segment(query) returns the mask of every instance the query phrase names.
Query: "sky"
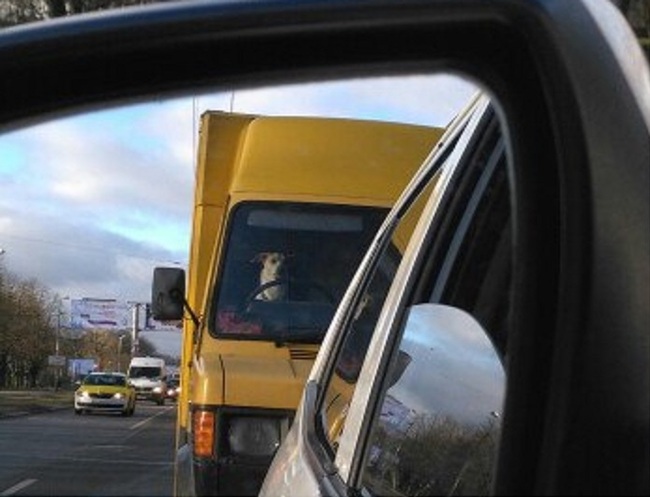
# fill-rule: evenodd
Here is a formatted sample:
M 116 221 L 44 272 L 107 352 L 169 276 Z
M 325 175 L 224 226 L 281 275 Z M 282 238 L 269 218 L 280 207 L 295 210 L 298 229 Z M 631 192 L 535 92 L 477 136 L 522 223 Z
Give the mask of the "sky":
M 465 312 L 456 308 L 432 304 L 423 304 L 411 307 L 400 348 L 410 355 L 410 361 L 403 374 L 388 393 L 418 414 L 445 415 L 463 422 L 480 425 L 502 411 L 505 388 L 505 375 L 503 367 L 487 335 L 475 319 Z
M 206 109 L 268 115 L 300 115 L 370 119 L 438 126 L 445 126 L 477 90 L 467 81 L 448 75 L 437 75 L 330 82 L 197 95 L 187 98 L 155 101 L 60 119 L 0 135 L 0 264 L 23 279 L 35 278 L 53 293 L 70 299 L 101 298 L 142 302 L 149 302 L 153 267 L 165 265 L 187 267 L 189 244 L 198 119 Z M 175 332 L 151 332 L 144 335 L 163 353 L 178 355 L 180 348 L 180 334 Z

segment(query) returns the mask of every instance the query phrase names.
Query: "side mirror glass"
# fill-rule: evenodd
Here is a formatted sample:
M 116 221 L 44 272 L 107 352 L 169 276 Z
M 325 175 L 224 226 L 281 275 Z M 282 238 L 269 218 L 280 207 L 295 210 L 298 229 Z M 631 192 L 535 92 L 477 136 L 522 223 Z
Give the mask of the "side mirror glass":
M 414 306 L 410 309 L 398 355 L 388 371 L 389 384 L 371 440 L 365 483 L 371 489 L 390 488 L 390 492 L 418 495 L 487 494 L 490 487 L 500 428 L 500 415 L 505 393 L 505 375 L 501 360 L 487 333 L 469 313 L 453 307 L 428 303 Z
M 152 288 L 151 310 L 153 318 L 159 321 L 173 321 L 183 319 L 185 287 L 185 270 L 177 268 L 158 267 L 154 269 Z

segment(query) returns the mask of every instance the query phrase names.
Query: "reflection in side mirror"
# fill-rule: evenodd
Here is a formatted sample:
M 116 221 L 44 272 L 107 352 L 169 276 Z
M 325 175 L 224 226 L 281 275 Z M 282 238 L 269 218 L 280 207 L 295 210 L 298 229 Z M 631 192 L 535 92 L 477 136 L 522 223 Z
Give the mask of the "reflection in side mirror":
M 151 309 L 153 318 L 160 321 L 172 321 L 179 320 L 183 318 L 185 288 L 185 270 L 178 268 L 158 267 L 154 269 L 152 289 L 152 298 Z
M 489 493 L 500 428 L 500 415 L 505 393 L 505 375 L 501 361 L 487 333 L 471 315 L 457 308 L 429 303 L 414 306 L 410 310 L 398 354 L 387 375 L 389 385 L 371 441 L 366 483 L 372 489 L 414 495 L 476 495 Z
M 390 369 L 390 375 L 387 381 L 387 387 L 390 388 L 400 379 L 407 367 L 410 363 L 412 359 L 410 355 L 402 350 L 399 350 L 397 359 Z

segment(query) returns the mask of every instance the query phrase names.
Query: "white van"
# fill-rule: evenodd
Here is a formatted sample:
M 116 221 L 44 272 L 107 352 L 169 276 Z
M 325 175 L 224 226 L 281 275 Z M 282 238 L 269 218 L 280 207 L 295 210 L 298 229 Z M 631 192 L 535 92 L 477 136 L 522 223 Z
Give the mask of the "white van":
M 164 404 L 166 393 L 166 382 L 167 378 L 165 361 L 163 359 L 154 357 L 134 357 L 130 363 L 128 371 L 129 382 L 135 387 L 136 391 L 137 399 L 151 400 L 160 405 Z

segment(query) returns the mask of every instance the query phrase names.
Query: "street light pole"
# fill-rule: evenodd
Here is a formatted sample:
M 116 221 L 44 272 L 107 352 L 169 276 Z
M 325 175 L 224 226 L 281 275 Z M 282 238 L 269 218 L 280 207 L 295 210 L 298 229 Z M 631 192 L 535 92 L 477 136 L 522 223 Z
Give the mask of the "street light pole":
M 57 361 L 59 360 L 60 352 L 60 341 L 61 315 L 61 311 L 59 308 L 57 311 L 57 324 L 55 336 L 55 356 Z M 60 383 L 60 367 L 57 362 L 55 373 L 55 391 L 59 391 L 58 390 Z
M 58 356 L 60 355 L 60 343 L 59 343 L 61 324 L 61 313 L 59 310 L 57 313 L 57 324 L 55 338 L 55 355 Z
M 118 346 L 117 367 L 117 371 L 121 373 L 121 358 L 122 342 L 126 335 L 120 335 L 118 338 Z
M 60 346 L 61 324 L 61 319 L 64 314 L 62 307 L 62 300 L 67 300 L 69 299 L 68 295 L 58 302 L 57 315 L 57 322 L 55 338 L 55 353 L 56 361 L 60 361 Z M 60 385 L 61 377 L 61 365 L 57 362 L 56 366 L 55 379 L 55 391 L 57 391 Z M 63 360 L 65 366 L 65 357 Z

